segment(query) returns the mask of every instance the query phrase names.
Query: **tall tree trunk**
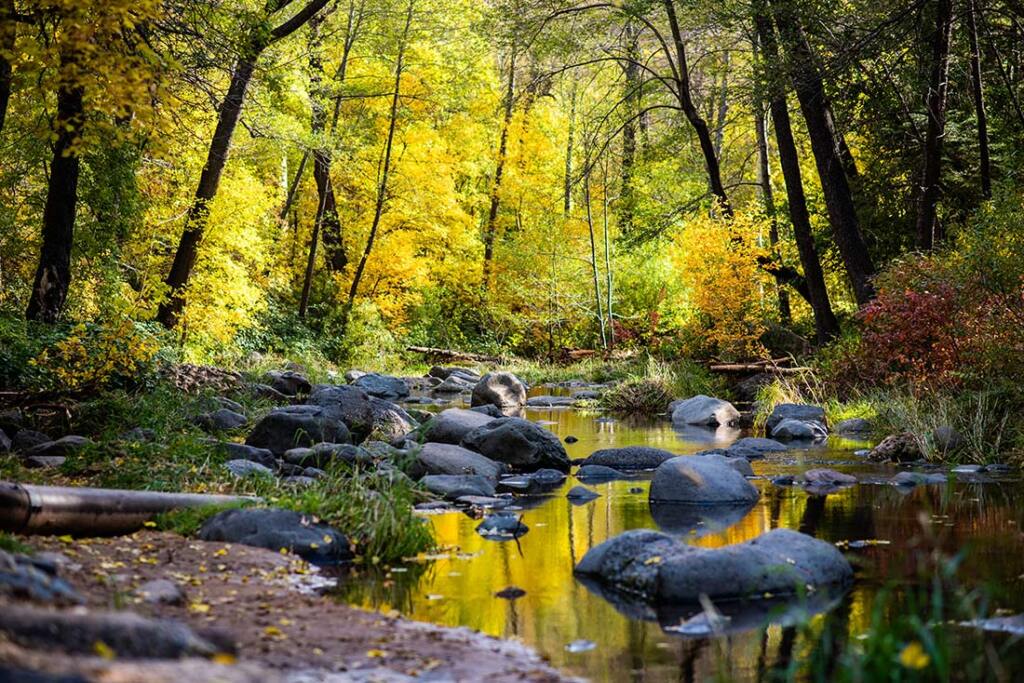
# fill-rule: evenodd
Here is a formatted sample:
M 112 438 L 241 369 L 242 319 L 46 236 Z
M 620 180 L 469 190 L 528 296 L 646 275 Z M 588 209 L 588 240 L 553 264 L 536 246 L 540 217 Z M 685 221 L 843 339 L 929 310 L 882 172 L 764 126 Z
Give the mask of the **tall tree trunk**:
M 721 179 L 719 160 L 715 152 L 715 146 L 706 122 L 697 109 L 692 98 L 685 47 L 674 7 L 674 0 L 662 0 L 670 27 L 675 53 L 675 68 L 676 94 L 680 107 L 697 136 L 704 159 L 711 193 L 718 201 L 720 209 L 725 217 L 731 217 L 733 212 Z
M 724 69 L 720 86 L 715 129 L 715 142 L 714 146 L 716 158 L 721 160 L 724 142 L 724 134 L 729 107 L 728 98 L 728 80 L 730 60 L 730 51 L 724 52 Z
M 776 23 L 789 60 L 790 73 L 806 124 L 832 228 L 833 236 L 844 262 L 857 302 L 863 306 L 874 297 L 873 277 L 874 267 L 861 231 L 851 189 L 840 151 L 821 76 L 812 51 L 790 0 L 774 0 L 772 4 Z
M 606 303 L 608 348 L 613 350 L 615 342 L 612 292 L 613 278 L 610 256 L 609 223 L 609 208 L 607 190 L 603 194 L 604 199 L 603 206 L 603 227 L 604 255 L 606 279 Z M 604 165 L 604 187 L 608 188 L 607 169 L 607 163 Z
M 572 187 L 573 154 L 574 150 L 575 136 L 577 92 L 577 82 L 574 80 L 572 85 L 565 160 L 563 186 L 563 215 L 568 217 L 571 211 L 572 201 L 572 197 L 571 193 Z
M 928 123 L 925 141 L 920 200 L 917 213 L 916 230 L 918 247 L 925 250 L 931 250 L 938 238 L 937 207 L 941 193 L 941 173 L 943 142 L 945 134 L 946 102 L 948 79 L 949 50 L 952 19 L 952 0 L 937 0 L 934 4 L 935 14 L 935 28 L 932 38 L 932 58 L 930 79 L 926 99 L 928 114 Z
M 51 323 L 61 318 L 71 279 L 71 258 L 76 211 L 80 161 L 74 146 L 81 134 L 84 121 L 83 88 L 75 83 L 62 79 L 57 95 L 57 110 L 54 124 L 56 138 L 48 183 L 48 189 L 43 218 L 42 244 L 31 295 L 26 312 L 27 320 Z M 66 71 L 73 63 L 73 58 L 64 57 L 61 65 Z
M 268 32 L 257 30 L 250 37 L 234 67 L 228 91 L 219 109 L 217 123 L 197 189 L 185 220 L 185 227 L 166 281 L 169 291 L 168 299 L 160 305 L 156 318 L 168 329 L 175 325 L 185 304 L 185 291 L 197 258 L 199 245 L 203 237 L 209 217 L 209 204 L 216 195 L 229 152 L 232 136 L 240 118 L 246 92 L 253 75 L 258 58 L 266 47 L 292 34 L 322 10 L 329 0 L 311 0 L 302 9 Z M 274 12 L 291 5 L 291 0 L 281 0 L 270 7 Z
M 765 118 L 763 105 L 759 97 L 754 103 L 755 121 L 755 135 L 758 152 L 758 178 L 766 214 L 769 220 L 769 246 L 773 256 L 777 256 L 778 251 L 779 235 L 773 188 L 771 183 L 769 151 L 766 130 L 767 122 Z M 783 324 L 791 324 L 792 318 L 789 296 L 787 290 L 776 282 L 777 302 L 780 318 Z
M 506 160 L 509 129 L 511 125 L 514 102 L 516 54 L 514 45 L 510 56 L 506 90 L 503 107 L 504 111 L 494 178 L 492 184 L 490 198 L 490 206 L 484 232 L 484 256 L 482 285 L 485 292 L 489 289 L 497 226 L 497 221 L 500 204 L 500 192 L 504 168 Z
M 600 337 L 602 348 L 607 348 L 607 341 L 605 329 L 605 323 L 597 262 L 596 240 L 593 220 L 590 187 L 590 165 L 588 159 L 588 166 L 584 178 L 584 196 L 586 207 L 586 213 L 590 242 L 592 274 L 596 307 L 596 315 L 599 325 Z
M 383 213 L 384 203 L 386 199 L 391 162 L 393 144 L 396 127 L 402 74 L 404 70 L 405 53 L 414 10 L 414 0 L 409 0 L 403 30 L 398 48 L 393 87 L 392 98 L 389 111 L 389 122 L 382 163 L 380 182 L 378 186 L 374 213 L 366 244 L 356 268 L 345 305 L 342 312 L 341 325 L 341 334 L 345 333 L 368 259 L 371 253 Z
M 979 153 L 980 160 L 979 170 L 982 194 L 985 199 L 990 199 L 992 195 L 991 178 L 991 166 L 986 112 L 976 18 L 976 0 L 966 0 L 966 15 L 971 54 L 972 89 L 976 115 Z
M 279 220 L 285 221 L 292 207 L 294 200 L 297 195 L 297 191 L 309 157 L 309 152 L 307 149 L 301 158 L 294 177 L 288 188 L 285 202 L 279 214 Z
M 784 92 L 776 92 L 769 92 L 771 113 L 782 173 L 785 181 L 789 212 L 814 318 L 817 338 L 820 343 L 824 344 L 838 336 L 840 330 L 838 322 L 831 307 L 822 269 L 815 245 L 803 186 L 799 160 Z M 769 73 L 773 72 L 780 63 L 776 38 L 770 21 L 765 14 L 757 14 L 755 18 L 756 27 Z
M 6 55 L 13 53 L 16 45 L 17 25 L 14 15 L 15 11 L 14 0 L 0 0 L 0 132 L 2 132 L 6 117 L 12 85 L 12 66 Z
M 636 153 L 637 115 L 640 110 L 640 88 L 641 84 L 638 49 L 639 27 L 636 23 L 627 19 L 623 32 L 624 50 L 626 54 L 626 61 L 623 68 L 624 76 L 624 99 L 626 120 L 622 126 L 621 184 L 618 202 L 618 223 L 621 234 L 629 234 L 633 228 L 634 205 L 633 184 L 633 177 Z

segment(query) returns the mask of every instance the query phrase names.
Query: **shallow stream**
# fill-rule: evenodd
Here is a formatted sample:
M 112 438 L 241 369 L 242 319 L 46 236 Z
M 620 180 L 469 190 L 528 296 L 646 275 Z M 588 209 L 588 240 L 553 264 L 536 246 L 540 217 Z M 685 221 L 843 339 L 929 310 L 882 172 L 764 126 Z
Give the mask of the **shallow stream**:
M 799 630 L 777 624 L 765 629 L 755 628 L 719 639 L 685 636 L 671 631 L 700 608 L 684 613 L 616 607 L 573 577 L 573 567 L 589 548 L 625 530 L 648 527 L 673 533 L 674 522 L 653 514 L 646 500 L 650 475 L 590 486 L 602 496 L 583 505 L 571 505 L 564 493 L 579 482 L 571 475 L 561 487 L 542 497 L 521 499 L 523 521 L 530 531 L 517 541 L 489 541 L 474 532 L 479 520 L 457 511 L 428 516 L 443 550 L 435 557 L 394 569 L 385 576 L 348 582 L 339 588 L 341 598 L 358 605 L 400 612 L 412 618 L 449 626 L 467 626 L 498 637 L 522 639 L 566 671 L 597 681 L 670 681 L 708 679 L 727 661 L 735 679 L 765 679 L 772 668 L 784 667 L 801 649 Z M 969 587 L 986 583 L 999 587 L 998 607 L 1016 613 L 1024 611 L 1024 488 L 1018 474 L 996 477 L 975 474 L 974 480 L 902 490 L 884 482 L 899 470 L 866 462 L 853 452 L 871 445 L 832 437 L 827 443 L 752 461 L 761 498 L 750 510 L 731 519 L 706 522 L 697 532 L 677 532 L 682 541 L 708 547 L 742 542 L 777 527 L 793 528 L 831 542 L 872 541 L 848 552 L 858 571 L 853 589 L 834 600 L 830 613 L 853 638 L 868 630 L 876 597 L 884 586 L 898 586 L 882 603 L 884 609 L 898 609 L 901 588 L 916 580 L 916 552 L 930 542 L 950 553 L 965 552 L 959 576 Z M 667 420 L 631 421 L 566 409 L 528 410 L 526 417 L 544 424 L 561 438 L 574 435 L 579 441 L 566 445 L 570 458 L 582 458 L 601 448 L 643 444 L 682 454 L 728 445 L 740 432 L 676 431 Z M 861 483 L 826 496 L 810 495 L 799 487 L 777 487 L 769 479 L 822 466 L 857 475 Z M 494 594 L 512 585 L 526 592 L 513 601 Z

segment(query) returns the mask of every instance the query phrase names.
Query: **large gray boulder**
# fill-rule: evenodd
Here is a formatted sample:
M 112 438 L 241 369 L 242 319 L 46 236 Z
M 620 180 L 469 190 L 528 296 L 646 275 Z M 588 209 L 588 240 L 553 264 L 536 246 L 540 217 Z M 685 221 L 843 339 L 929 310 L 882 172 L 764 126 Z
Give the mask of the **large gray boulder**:
M 660 449 L 642 446 L 629 446 L 617 448 L 603 449 L 596 451 L 583 461 L 581 465 L 600 465 L 610 467 L 623 472 L 656 469 L 662 462 L 677 456 L 673 453 Z
M 442 443 L 459 444 L 468 433 L 477 428 L 485 425 L 495 418 L 477 411 L 455 408 L 450 408 L 441 412 L 426 423 L 423 433 L 424 441 Z
M 371 396 L 359 387 L 350 385 L 337 386 L 333 385 L 317 385 L 309 396 L 308 403 L 322 407 L 328 414 L 345 423 L 352 434 L 356 443 L 366 440 L 378 440 L 390 442 L 411 431 L 419 425 L 404 409 L 386 400 Z
M 499 408 L 506 415 L 517 413 L 525 405 L 527 392 L 525 384 L 511 372 L 492 372 L 483 376 L 473 388 L 471 399 L 471 406 L 493 405 Z
M 531 471 L 543 468 L 549 468 L 565 472 L 569 471 L 570 465 L 567 453 L 559 438 L 549 431 L 529 421 L 519 418 L 506 417 L 493 420 L 469 432 L 460 443 L 463 447 L 479 452 L 491 459 L 508 465 L 515 471 Z
M 670 405 L 672 423 L 680 425 L 692 425 L 712 427 L 721 426 L 731 426 L 738 423 L 741 416 L 737 409 L 729 402 L 704 395 L 698 395 L 691 398 L 679 401 L 675 401 Z
M 823 423 L 815 421 L 808 421 L 792 419 L 785 419 L 775 425 L 771 433 L 773 438 L 788 441 L 800 440 L 805 441 L 810 440 L 814 441 L 827 438 L 828 434 L 827 430 Z
M 495 487 L 493 481 L 484 476 L 478 475 L 426 475 L 419 481 L 427 490 L 446 499 L 454 501 L 463 496 L 475 496 L 490 497 L 495 495 Z
M 627 531 L 591 549 L 576 567 L 575 574 L 592 579 L 609 588 L 654 602 L 678 603 L 696 603 L 703 594 L 714 601 L 765 595 L 793 595 L 816 589 L 849 584 L 853 577 L 852 568 L 843 555 L 830 543 L 787 529 L 775 529 L 747 542 L 724 547 L 708 549 L 685 544 L 666 534 L 648 530 Z
M 307 447 L 320 442 L 345 443 L 351 440 L 350 434 L 346 424 L 337 417 L 321 407 L 312 405 L 295 405 L 275 408 L 258 422 L 246 440 L 247 445 L 270 450 L 278 457 L 294 447 Z
M 273 371 L 267 372 L 264 378 L 266 384 L 276 391 L 286 396 L 293 396 L 300 394 L 308 393 L 312 387 L 308 379 L 303 375 L 294 371 L 287 370 L 285 371 Z
M 783 421 L 790 420 L 800 422 L 813 423 L 820 426 L 823 431 L 827 432 L 825 413 L 824 409 L 818 406 L 803 404 L 780 404 L 775 407 L 765 423 L 765 431 L 773 438 L 781 438 L 774 433 L 776 429 Z
M 431 474 L 452 475 L 480 475 L 497 482 L 497 477 L 505 471 L 505 466 L 480 454 L 455 445 L 435 443 L 427 443 L 422 446 L 416 454 L 416 458 L 410 467 L 410 476 L 416 478 Z
M 681 456 L 665 461 L 654 471 L 649 494 L 650 501 L 682 503 L 702 505 L 723 504 L 740 504 L 755 501 L 759 498 L 759 492 L 738 469 L 741 461 L 749 469 L 749 464 L 744 458 L 732 459 L 717 455 L 701 456 Z
M 294 511 L 274 508 L 260 509 L 248 508 L 222 511 L 207 520 L 198 531 L 198 539 L 206 541 L 236 543 L 275 550 L 285 549 L 298 555 L 312 564 L 323 565 L 341 564 L 354 558 L 348 540 L 342 533 L 327 525 L 315 522 L 311 516 Z
M 402 379 L 396 377 L 372 373 L 361 376 L 354 380 L 351 384 L 362 389 L 371 396 L 392 401 L 401 399 L 410 395 L 409 385 Z

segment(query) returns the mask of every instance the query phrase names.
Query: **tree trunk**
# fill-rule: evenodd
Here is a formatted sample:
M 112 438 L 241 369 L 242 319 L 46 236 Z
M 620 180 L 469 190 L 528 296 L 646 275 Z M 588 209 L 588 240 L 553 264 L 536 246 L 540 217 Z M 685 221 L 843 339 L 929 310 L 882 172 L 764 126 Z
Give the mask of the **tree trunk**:
M 158 312 L 158 319 L 166 328 L 172 328 L 176 323 L 185 302 L 185 289 L 197 259 L 198 251 L 209 217 L 209 204 L 216 195 L 229 152 L 232 135 L 240 117 L 245 95 L 253 74 L 256 60 L 264 48 L 261 44 L 256 43 L 239 59 L 233 71 L 228 91 L 221 105 L 215 130 L 193 202 L 186 217 L 185 228 L 179 243 L 166 283 L 170 291 L 168 300 L 161 305 Z
M 828 212 L 834 238 L 844 262 L 857 303 L 863 306 L 874 297 L 873 277 L 874 267 L 861 231 L 851 189 L 838 144 L 820 72 L 791 2 L 787 0 L 773 0 L 775 21 L 790 61 L 790 73 L 806 124 Z
M 720 86 L 716 120 L 714 146 L 716 159 L 721 160 L 724 141 L 724 134 L 729 107 L 728 102 L 728 80 L 730 61 L 730 52 L 726 51 L 724 54 L 724 69 Z
M 941 168 L 943 144 L 945 133 L 945 116 L 948 79 L 949 50 L 952 19 L 952 0 L 935 0 L 935 29 L 932 39 L 932 59 L 930 79 L 926 99 L 928 114 L 928 123 L 925 141 L 920 200 L 917 213 L 916 230 L 918 247 L 924 250 L 931 250 L 937 240 L 937 207 L 941 193 Z
M 689 76 L 684 43 L 674 8 L 674 0 L 662 0 L 671 30 L 676 57 L 675 70 L 676 94 L 680 107 L 697 136 L 704 159 L 711 193 L 717 200 L 723 215 L 728 218 L 734 215 L 721 179 L 719 160 L 715 152 L 715 146 L 707 124 L 698 111 L 693 101 L 690 87 Z
M 3 130 L 11 92 L 12 82 L 12 65 L 5 55 L 13 53 L 16 45 L 17 25 L 14 17 L 15 11 L 14 0 L 0 0 L 0 133 Z
M 612 292 L 613 278 L 610 256 L 609 221 L 608 216 L 609 212 L 607 190 L 604 194 L 603 219 L 604 255 L 606 279 L 606 306 L 607 322 L 608 348 L 613 350 L 615 342 Z M 604 184 L 607 189 L 607 165 L 606 163 Z
M 596 307 L 596 316 L 599 323 L 600 339 L 603 348 L 607 348 L 607 339 L 605 329 L 605 323 L 597 262 L 596 240 L 593 220 L 590 187 L 590 166 L 588 161 L 588 167 L 584 177 L 584 195 L 586 207 L 586 213 L 590 242 L 592 274 Z
M 635 22 L 627 20 L 623 30 L 624 47 L 627 59 L 623 68 L 625 93 L 624 98 L 626 120 L 623 125 L 622 134 L 621 185 L 618 202 L 618 223 L 621 234 L 629 234 L 633 228 L 634 205 L 633 186 L 633 174 L 635 165 L 637 122 L 635 118 L 640 110 L 640 73 L 638 47 L 639 29 Z
M 807 287 L 809 301 L 813 311 L 817 338 L 820 343 L 824 344 L 838 336 L 840 330 L 830 303 L 822 269 L 815 245 L 803 186 L 799 160 L 784 92 L 769 92 L 770 104 L 781 168 L 785 182 L 790 216 Z M 778 46 L 770 20 L 763 13 L 755 16 L 757 32 L 770 74 L 779 63 Z
M 414 0 L 409 0 L 404 27 L 397 55 L 392 97 L 389 113 L 389 123 L 381 171 L 381 179 L 378 187 L 374 213 L 366 244 L 353 277 L 347 300 L 342 312 L 341 325 L 341 335 L 345 333 L 361 280 L 379 228 L 386 196 L 391 164 L 392 151 L 397 119 L 397 113 L 400 97 L 401 78 L 403 73 L 406 47 L 414 9 Z
M 497 226 L 497 221 L 500 204 L 500 190 L 507 153 L 507 146 L 509 129 L 511 124 L 514 102 L 516 52 L 514 46 L 510 57 L 505 98 L 503 119 L 499 142 L 496 167 L 490 195 L 490 206 L 484 233 L 483 291 L 488 291 L 490 284 L 490 280 Z
M 563 215 L 568 217 L 571 211 L 572 199 L 571 193 L 572 183 L 573 156 L 575 137 L 575 120 L 577 96 L 577 84 L 574 80 L 571 92 L 570 110 L 568 126 L 566 151 L 563 186 Z
M 297 195 L 297 191 L 308 160 L 309 154 L 308 149 L 302 156 L 294 177 L 288 189 L 285 202 L 279 214 L 279 220 L 285 221 Z
M 966 15 L 971 54 L 972 89 L 976 115 L 980 163 L 979 170 L 983 198 L 988 199 L 992 198 L 991 175 L 991 167 L 986 110 L 985 106 L 980 54 L 976 21 L 976 0 L 967 0 Z
M 52 323 L 60 319 L 67 296 L 71 278 L 71 257 L 76 211 L 80 161 L 74 146 L 81 134 L 84 121 L 83 90 L 79 85 L 64 81 L 59 87 L 57 98 L 57 111 L 54 124 L 57 136 L 50 171 L 47 195 L 43 218 L 42 242 L 40 257 L 26 314 L 28 320 Z M 67 67 L 71 60 L 66 57 L 61 65 Z
M 761 101 L 756 101 L 755 106 L 755 134 L 758 153 L 758 178 L 766 214 L 769 219 L 769 247 L 774 258 L 778 253 L 779 233 L 773 190 L 771 182 L 769 152 L 766 131 L 767 124 Z M 787 325 L 792 323 L 792 317 L 788 291 L 777 283 L 776 287 L 778 308 L 781 322 Z

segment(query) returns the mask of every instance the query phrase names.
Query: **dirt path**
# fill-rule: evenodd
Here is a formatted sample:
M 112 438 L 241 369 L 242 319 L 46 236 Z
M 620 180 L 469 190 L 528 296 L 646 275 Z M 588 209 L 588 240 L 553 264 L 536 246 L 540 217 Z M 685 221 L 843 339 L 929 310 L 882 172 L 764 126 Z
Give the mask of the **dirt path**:
M 23 651 L 6 644 L 0 654 L 0 661 L 57 674 L 74 672 L 96 681 L 287 681 L 307 683 L 318 681 L 397 681 L 413 679 L 447 681 L 563 681 L 568 679 L 541 660 L 535 652 L 517 642 L 499 640 L 465 629 L 451 629 L 410 621 L 396 614 L 384 614 L 350 607 L 315 592 L 327 580 L 315 569 L 288 555 L 238 545 L 193 541 L 173 534 L 146 531 L 127 537 L 67 542 L 56 538 L 30 539 L 37 551 L 58 553 L 68 559 L 60 574 L 84 597 L 88 610 L 130 609 L 146 616 L 176 619 L 217 640 L 226 637 L 238 645 L 235 663 L 215 664 L 202 659 L 142 666 L 94 658 L 78 659 Z M 150 604 L 136 594 L 137 587 L 153 579 L 169 579 L 185 590 L 182 604 Z

